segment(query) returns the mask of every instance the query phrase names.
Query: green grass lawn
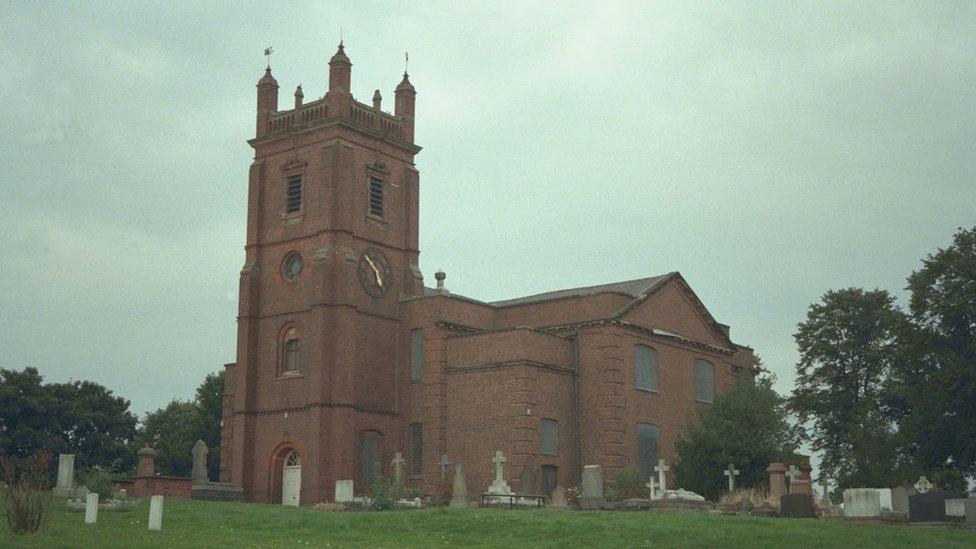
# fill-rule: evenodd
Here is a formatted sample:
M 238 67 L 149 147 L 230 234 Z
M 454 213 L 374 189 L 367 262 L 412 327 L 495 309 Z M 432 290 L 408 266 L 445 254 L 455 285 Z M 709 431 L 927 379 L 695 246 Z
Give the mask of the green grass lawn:
M 593 547 L 683 546 L 700 547 L 805 547 L 809 546 L 870 547 L 912 546 L 923 547 L 976 547 L 976 531 L 956 528 L 855 524 L 821 520 L 777 519 L 720 516 L 704 513 L 538 510 L 431 509 L 416 511 L 362 512 L 335 512 L 267 505 L 171 500 L 165 502 L 162 532 L 147 531 L 148 501 L 129 512 L 100 512 L 97 525 L 84 525 L 84 513 L 65 511 L 60 500 L 40 533 L 18 537 L 10 533 L 5 521 L 0 524 L 0 545 L 39 547 L 210 547 L 273 546 L 346 547 L 350 546 L 389 547 L 474 546 Z

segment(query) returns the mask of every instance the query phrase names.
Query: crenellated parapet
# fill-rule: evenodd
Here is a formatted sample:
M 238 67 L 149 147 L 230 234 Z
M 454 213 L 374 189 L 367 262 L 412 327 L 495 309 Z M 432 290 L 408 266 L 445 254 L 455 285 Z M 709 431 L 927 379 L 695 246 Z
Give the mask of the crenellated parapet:
M 261 140 L 285 135 L 335 123 L 345 123 L 381 138 L 390 138 L 412 145 L 414 136 L 415 98 L 416 92 L 405 72 L 402 80 L 395 89 L 395 110 L 393 114 L 381 110 L 382 98 L 378 90 L 374 93 L 372 106 L 362 103 L 353 98 L 349 89 L 352 65 L 344 51 L 344 46 L 340 44 L 339 49 L 330 62 L 329 90 L 321 99 L 305 103 L 301 85 L 296 89 L 294 109 L 277 111 L 278 87 L 269 67 L 258 85 L 258 109 L 256 139 Z

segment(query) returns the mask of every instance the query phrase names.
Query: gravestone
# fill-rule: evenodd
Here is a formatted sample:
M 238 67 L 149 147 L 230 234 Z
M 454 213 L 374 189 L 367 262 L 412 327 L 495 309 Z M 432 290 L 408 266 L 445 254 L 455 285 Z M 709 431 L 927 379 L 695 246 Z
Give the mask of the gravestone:
M 740 500 L 737 505 L 737 511 L 740 516 L 748 516 L 755 507 L 749 498 L 743 496 Z
M 788 469 L 785 474 L 790 480 L 789 485 L 789 493 L 794 493 L 794 485 L 796 481 L 800 477 L 801 473 L 799 469 L 794 465 L 790 465 Z
M 945 510 L 947 517 L 951 520 L 957 520 L 961 521 L 965 519 L 966 515 L 965 503 L 968 498 L 954 498 L 945 500 Z
M 507 461 L 501 451 L 497 451 L 491 461 L 495 464 L 496 472 L 495 478 L 489 487 L 488 493 L 499 494 L 509 494 L 513 493 L 510 487 L 504 480 L 504 465 Z
M 893 509 L 892 504 L 892 490 L 889 488 L 880 488 L 878 490 L 881 509 L 890 511 Z
M 191 483 L 194 485 L 204 485 L 209 483 L 207 468 L 207 456 L 209 451 L 205 442 L 199 439 L 194 445 L 192 449 L 192 462 Z
M 729 467 L 724 471 L 724 475 L 728 477 L 728 487 L 729 493 L 734 492 L 735 488 L 735 478 L 740 474 L 739 470 L 735 468 L 734 464 L 729 464 Z
M 767 500 L 770 504 L 779 505 L 781 496 L 786 494 L 786 484 L 785 477 L 786 467 L 781 463 L 771 463 L 766 471 L 770 475 L 769 488 L 769 492 Z
M 649 499 L 653 500 L 658 499 L 656 479 L 652 476 L 650 476 L 648 482 L 645 486 L 649 489 Z
M 583 509 L 595 509 L 603 507 L 606 503 L 603 493 L 603 480 L 602 467 L 599 465 L 587 465 L 583 467 L 582 482 L 582 495 L 579 506 Z
M 353 501 L 353 493 L 354 487 L 353 480 L 348 479 L 346 480 L 337 480 L 335 483 L 335 495 L 334 500 L 338 503 L 345 503 Z
M 658 475 L 658 488 L 662 494 L 664 492 L 667 490 L 667 481 L 666 472 L 671 469 L 666 464 L 665 459 L 658 459 L 658 465 L 654 468 Z
M 98 507 L 99 495 L 96 493 L 87 494 L 85 510 L 85 524 L 95 524 L 97 521 Z
M 73 494 L 74 474 L 74 454 L 60 454 L 59 458 L 57 482 L 53 492 L 55 496 L 64 497 L 69 497 Z
M 815 518 L 816 516 L 813 497 L 809 494 L 805 493 L 795 493 L 781 496 L 780 504 L 780 512 L 781 516 L 791 518 Z
M 441 481 L 445 480 L 445 477 L 448 466 L 449 468 L 452 464 L 450 462 L 447 454 L 442 454 L 439 462 L 441 477 Z
M 920 493 L 915 495 L 909 496 L 909 509 L 908 514 L 910 522 L 943 522 L 947 521 L 946 509 L 946 500 L 965 497 L 964 493 L 957 491 L 932 491 L 925 493 Z
M 401 483 L 403 480 L 403 473 L 405 464 L 405 460 L 402 455 L 401 452 L 397 451 L 394 458 L 391 463 L 393 470 L 393 475 L 395 483 Z
M 891 511 L 908 513 L 908 500 L 909 496 L 916 494 L 917 490 L 913 486 L 903 485 L 891 489 Z
M 521 478 L 521 489 L 522 493 L 531 494 L 536 494 L 536 479 L 535 474 L 532 468 L 528 466 L 525 466 L 522 471 Z
M 157 531 L 161 530 L 163 510 L 164 497 L 160 495 L 151 496 L 150 503 L 148 529 L 150 530 Z
M 669 500 L 694 501 L 695 502 L 704 502 L 706 498 L 696 493 L 683 489 L 679 489 L 675 490 L 666 490 L 661 492 L 662 496 L 662 499 Z
M 855 489 L 846 489 L 843 494 L 844 502 L 844 513 L 845 519 L 853 519 L 876 518 L 880 517 L 881 511 L 880 498 L 880 494 L 877 489 L 869 488 L 859 488 Z
M 554 490 L 550 498 L 549 506 L 556 508 L 568 508 L 569 504 L 565 489 L 558 485 Z
M 932 489 L 932 485 L 925 476 L 921 476 L 918 481 L 914 484 L 914 488 L 916 489 L 918 493 L 922 494 L 926 493 Z
M 454 472 L 452 496 L 449 505 L 450 507 L 459 508 L 467 507 L 468 503 L 467 498 L 467 488 L 466 481 L 461 462 L 454 465 L 455 470 Z

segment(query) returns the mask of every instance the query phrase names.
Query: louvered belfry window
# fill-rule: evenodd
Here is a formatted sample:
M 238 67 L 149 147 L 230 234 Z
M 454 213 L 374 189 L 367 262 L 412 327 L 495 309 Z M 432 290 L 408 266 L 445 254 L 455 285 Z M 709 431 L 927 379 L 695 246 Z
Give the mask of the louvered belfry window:
M 378 179 L 371 178 L 369 188 L 369 213 L 374 216 L 382 218 L 384 214 L 384 187 L 383 182 Z
M 301 207 L 302 189 L 302 175 L 293 175 L 287 178 L 286 203 L 286 213 L 294 213 L 299 211 Z
M 412 475 L 418 475 L 422 474 L 423 460 L 423 433 L 422 424 L 415 423 L 410 425 L 410 457 L 411 455 L 410 471 Z

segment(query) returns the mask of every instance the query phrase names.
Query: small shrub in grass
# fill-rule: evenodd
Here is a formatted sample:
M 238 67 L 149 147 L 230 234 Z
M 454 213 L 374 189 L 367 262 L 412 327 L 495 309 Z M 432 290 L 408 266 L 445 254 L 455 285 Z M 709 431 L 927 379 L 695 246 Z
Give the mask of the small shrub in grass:
M 619 501 L 624 499 L 639 498 L 647 497 L 647 490 L 645 487 L 647 480 L 639 469 L 633 468 L 619 470 L 613 481 L 610 482 L 606 491 L 606 499 L 609 501 Z
M 110 500 L 112 496 L 112 489 L 110 476 L 107 471 L 99 469 L 92 469 L 84 476 L 86 485 L 89 492 L 98 493 L 100 502 L 106 502 Z
M 3 490 L 7 521 L 11 532 L 17 534 L 34 533 L 38 531 L 48 516 L 50 508 L 50 496 L 47 490 L 47 476 L 51 458 L 47 452 L 40 451 L 27 459 L 20 472 L 13 458 L 9 456 L 0 456 L 0 467 L 5 485 Z
M 581 488 L 577 487 L 573 487 L 566 490 L 566 494 L 567 500 L 571 508 L 579 509 L 582 496 Z

